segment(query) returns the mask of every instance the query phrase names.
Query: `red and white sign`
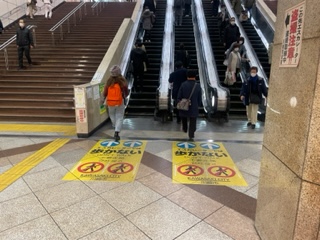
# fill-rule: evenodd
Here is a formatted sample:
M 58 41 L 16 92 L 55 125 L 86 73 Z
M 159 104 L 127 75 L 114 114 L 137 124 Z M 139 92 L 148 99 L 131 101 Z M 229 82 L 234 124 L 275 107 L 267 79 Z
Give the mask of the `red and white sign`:
M 302 38 L 304 21 L 305 17 L 304 18 L 305 12 L 305 2 L 303 2 L 289 9 L 285 12 L 284 27 L 284 36 L 283 36 L 281 52 L 280 67 L 296 67 L 298 66 L 301 53 Z
M 87 121 L 86 110 L 84 109 L 76 109 L 76 114 L 77 122 L 80 123 L 86 123 Z

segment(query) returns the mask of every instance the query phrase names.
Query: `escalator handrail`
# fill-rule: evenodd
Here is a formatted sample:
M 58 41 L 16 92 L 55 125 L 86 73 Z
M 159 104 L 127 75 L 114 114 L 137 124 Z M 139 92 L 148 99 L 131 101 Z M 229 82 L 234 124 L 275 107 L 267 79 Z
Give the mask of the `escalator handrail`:
M 231 4 L 229 0 L 224 0 L 229 16 L 234 16 L 235 18 L 236 23 L 239 28 L 240 32 L 240 35 L 245 39 L 244 43 L 245 49 L 246 47 L 247 55 L 248 59 L 250 59 L 249 65 L 251 66 L 255 66 L 258 68 L 258 72 L 257 74 L 264 79 L 266 85 L 268 88 L 268 78 L 260 62 L 256 53 L 253 49 L 252 44 L 251 44 L 247 35 L 242 25 L 237 16 L 232 8 Z
M 200 37 L 199 38 L 200 42 L 199 46 L 201 47 L 202 59 L 204 62 L 204 66 L 206 82 L 206 95 L 206 100 L 212 102 L 211 99 L 207 98 L 211 96 L 208 94 L 209 88 L 215 89 L 220 93 L 220 97 L 225 97 L 228 95 L 228 91 L 223 87 L 220 84 L 219 76 L 212 48 L 205 16 L 204 14 L 202 2 L 200 1 L 194 1 L 195 12 L 197 24 L 199 32 Z M 226 105 L 221 108 L 227 111 L 227 107 L 228 103 L 226 101 Z M 217 110 L 217 107 L 211 105 L 211 108 L 215 107 Z M 218 105 L 218 102 L 213 103 Z
M 157 101 L 159 105 L 157 109 L 164 110 L 168 110 L 169 105 L 168 101 L 171 96 L 168 96 L 169 90 L 169 84 L 168 80 L 170 75 L 170 73 L 174 71 L 174 44 L 175 46 L 174 39 L 174 14 L 173 10 L 174 2 L 173 0 L 167 0 L 164 31 L 163 36 L 162 55 L 159 76 L 159 89 L 158 87 L 159 97 L 160 101 Z

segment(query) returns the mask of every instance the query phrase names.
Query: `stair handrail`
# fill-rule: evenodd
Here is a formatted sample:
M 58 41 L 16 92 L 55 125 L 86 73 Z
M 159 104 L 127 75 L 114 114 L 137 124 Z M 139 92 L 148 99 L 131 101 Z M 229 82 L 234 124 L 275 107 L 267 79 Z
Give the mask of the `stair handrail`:
M 62 29 L 63 23 L 67 22 L 68 33 L 70 33 L 71 29 L 70 28 L 70 19 L 73 15 L 74 21 L 74 26 L 78 25 L 77 24 L 76 17 L 76 12 L 79 11 L 79 19 L 81 22 L 82 18 L 82 7 L 84 7 L 84 15 L 87 15 L 86 8 L 86 2 L 80 2 L 76 7 L 63 18 L 48 31 L 51 32 L 52 37 L 52 41 L 53 45 L 55 44 L 55 40 L 54 33 L 56 29 L 60 28 L 60 40 L 63 40 L 63 27 Z
M 247 35 L 242 25 L 234 11 L 229 0 L 224 0 L 227 10 L 230 16 L 236 17 L 235 18 L 236 23 L 239 28 L 240 32 L 240 35 L 245 39 L 244 44 L 247 54 L 247 58 L 250 59 L 249 65 L 252 66 L 256 66 L 258 69 L 258 76 L 262 77 L 264 80 L 267 87 L 268 87 L 268 78 L 260 62 L 256 53 L 253 49 L 252 44 L 251 44 Z
M 4 55 L 6 70 L 9 70 L 9 61 L 7 47 L 13 43 L 15 40 L 16 42 L 16 35 L 13 36 L 1 45 L 0 46 L 0 51 L 4 50 Z M 36 29 L 37 25 L 28 25 L 27 28 L 33 31 L 33 37 L 34 45 L 36 45 L 36 40 L 35 27 Z
M 197 52 L 200 51 L 197 55 L 199 63 L 203 62 L 202 68 L 199 72 L 203 78 L 201 82 L 201 86 L 205 91 L 205 96 L 203 93 L 203 103 L 205 112 L 207 112 L 209 117 L 217 111 L 227 113 L 229 112 L 230 99 L 230 95 L 229 90 L 221 86 L 214 56 L 210 39 L 207 25 L 206 20 L 203 9 L 202 1 L 194 1 L 192 9 L 194 13 L 193 15 L 195 24 L 195 29 L 199 37 L 196 37 Z

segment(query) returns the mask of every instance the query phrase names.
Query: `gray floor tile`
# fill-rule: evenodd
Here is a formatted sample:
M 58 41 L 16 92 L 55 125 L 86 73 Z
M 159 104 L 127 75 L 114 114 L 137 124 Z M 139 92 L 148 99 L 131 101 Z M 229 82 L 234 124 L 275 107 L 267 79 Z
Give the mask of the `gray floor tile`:
M 62 166 L 54 160 L 50 155 L 48 158 L 47 158 L 43 161 L 28 172 L 25 175 L 33 174 L 39 172 L 53 168 Z
M 158 153 L 166 150 L 171 149 L 171 143 L 166 141 L 148 141 L 147 145 L 146 146 L 145 151 L 149 152 L 153 154 L 157 154 Z
M 125 218 L 121 218 L 121 219 L 103 228 L 92 233 L 85 237 L 80 239 L 81 240 L 104 240 L 102 239 L 111 240 L 147 240 L 151 239 L 149 238 L 141 231 Z
M 245 194 L 254 198 L 257 199 L 258 195 L 258 192 L 259 184 L 258 184 L 254 186 L 247 191 L 246 190 Z
M 177 238 L 175 239 L 178 240 L 193 240 L 197 239 L 206 240 L 232 240 L 232 238 L 223 233 L 204 222 L 201 222 L 187 231 Z
M 237 191 L 244 193 L 254 186 L 259 182 L 259 178 L 251 175 L 244 172 L 241 172 L 241 173 L 248 185 L 249 186 L 228 186 L 231 188 Z
M 100 181 L 83 181 L 83 183 L 89 187 L 91 189 L 98 194 L 100 194 L 111 190 L 129 183 L 125 182 L 118 182 Z
M 188 187 L 184 187 L 178 191 L 166 197 L 169 199 L 177 205 L 182 207 L 199 218 L 202 219 L 208 216 L 223 206 L 222 204 L 207 197 L 199 193 Z
M 135 212 L 128 216 L 128 219 L 134 224 L 141 230 L 147 234 L 150 238 L 154 240 L 161 239 L 166 240 L 173 239 L 181 234 L 201 220 L 175 204 L 168 200 L 163 198 L 153 203 L 146 207 Z
M 1 215 L 0 218 L 0 232 L 31 220 L 48 214 L 33 194 L 29 194 L 24 196 L 0 203 L 0 211 Z
M 68 240 L 57 226 L 49 215 L 47 215 L 36 219 L 26 223 L 10 229 L 0 233 L 0 239 L 3 240 L 59 240 Z
M 49 188 L 36 192 L 35 193 L 48 212 L 53 212 L 67 207 L 76 203 L 97 195 L 93 191 L 80 181 L 73 181 L 71 182 L 66 182 L 62 184 Z
M 140 163 L 138 171 L 136 176 L 136 180 L 137 180 L 144 177 L 149 175 L 155 173 L 155 170 L 151 168 L 144 165 L 145 164 Z
M 160 195 L 142 184 L 138 182 L 133 182 L 109 191 L 100 195 L 106 199 L 108 203 L 109 203 L 114 207 L 120 212 L 125 215 L 137 210 L 161 198 L 161 195 Z
M 87 152 L 88 151 L 84 150 L 79 147 L 79 149 L 73 150 L 72 151 L 56 153 L 52 154 L 52 156 L 57 162 L 63 166 L 70 164 L 75 163 L 81 160 Z
M 146 186 L 164 196 L 166 196 L 174 192 L 175 192 L 184 187 L 184 185 L 180 184 L 176 184 L 172 183 L 172 179 L 167 177 L 162 174 L 158 172 L 157 172 L 143 178 L 139 179 L 139 182 L 143 183 Z
M 229 143 L 224 143 L 224 145 L 229 154 L 235 163 L 249 157 L 250 156 L 262 150 L 258 149 L 262 146 L 255 144 L 247 144 Z
M 51 168 L 43 171 L 23 176 L 23 178 L 33 191 L 35 192 L 40 190 L 49 188 L 60 184 L 63 183 L 62 178 L 66 175 L 67 171 L 64 167 L 59 166 L 57 167 Z
M 236 163 L 237 166 L 240 171 L 243 172 L 250 174 L 254 176 L 259 177 L 260 175 L 260 162 L 255 160 L 249 159 L 251 158 L 246 158 Z
M 122 215 L 108 204 L 106 201 L 99 196 L 95 196 L 95 197 L 85 200 L 66 208 L 51 214 L 55 221 L 57 223 L 68 238 L 69 239 L 77 239 L 95 231 L 122 217 Z
M 8 149 L 12 149 L 17 147 L 18 146 L 20 147 L 29 145 L 33 145 L 34 143 L 34 142 L 27 138 L 24 138 L 19 137 L 15 138 L 10 138 L 5 141 L 1 141 L 0 144 L 0 149 L 4 150 Z
M 2 202 L 19 197 L 25 195 L 30 194 L 31 192 L 30 188 L 27 185 L 23 180 L 24 179 L 20 178 L 5 189 L 4 190 L 0 192 L 0 202 Z M 1 213 L 0 216 L 1 218 Z

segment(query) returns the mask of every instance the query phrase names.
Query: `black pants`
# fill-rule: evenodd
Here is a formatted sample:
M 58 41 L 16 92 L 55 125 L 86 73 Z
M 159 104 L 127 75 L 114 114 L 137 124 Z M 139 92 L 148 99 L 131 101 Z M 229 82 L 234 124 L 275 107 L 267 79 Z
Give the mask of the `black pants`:
M 194 134 L 196 130 L 196 119 L 198 118 L 194 117 L 188 117 L 190 118 L 185 117 L 181 117 L 182 123 L 182 127 L 184 132 L 188 132 L 189 139 L 190 138 L 194 138 Z
M 174 111 L 176 115 L 177 119 L 177 123 L 180 123 L 181 121 L 180 115 L 179 114 L 179 110 L 176 108 L 178 101 L 177 99 L 174 99 Z
M 143 87 L 144 71 L 134 71 L 133 73 L 134 81 L 134 85 L 135 91 L 142 91 Z
M 185 4 L 184 16 L 189 15 L 190 15 L 191 5 L 189 4 Z
M 148 41 L 146 40 L 150 41 L 151 39 L 151 30 L 145 30 L 145 32 L 144 41 Z
M 18 51 L 19 67 L 22 68 L 23 66 L 23 52 L 24 52 L 29 64 L 33 63 L 32 62 L 30 56 L 30 48 L 27 44 L 26 46 L 20 46 L 18 47 Z

